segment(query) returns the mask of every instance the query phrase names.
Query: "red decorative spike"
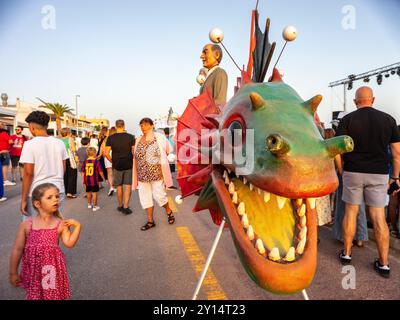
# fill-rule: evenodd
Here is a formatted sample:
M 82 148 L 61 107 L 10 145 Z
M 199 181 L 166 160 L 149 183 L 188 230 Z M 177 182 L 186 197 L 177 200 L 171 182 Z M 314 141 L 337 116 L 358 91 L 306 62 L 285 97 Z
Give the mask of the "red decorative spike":
M 282 78 L 281 77 L 280 73 L 278 69 L 274 68 L 273 73 L 270 79 L 269 78 L 269 82 L 283 82 Z

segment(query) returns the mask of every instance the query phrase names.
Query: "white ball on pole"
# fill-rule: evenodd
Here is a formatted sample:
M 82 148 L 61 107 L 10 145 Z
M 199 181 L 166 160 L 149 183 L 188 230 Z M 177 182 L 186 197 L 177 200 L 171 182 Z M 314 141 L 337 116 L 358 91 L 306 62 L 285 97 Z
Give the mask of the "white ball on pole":
M 222 30 L 218 28 L 213 28 L 209 33 L 209 37 L 212 42 L 214 43 L 218 43 L 222 42 L 224 38 L 224 34 Z
M 282 35 L 285 40 L 289 42 L 294 41 L 297 37 L 298 33 L 296 28 L 293 26 L 288 26 L 284 28 Z
M 199 85 L 203 85 L 206 79 L 207 78 L 203 75 L 198 75 L 196 79 L 196 80 Z
M 175 202 L 179 205 L 181 205 L 183 202 L 183 200 L 181 195 L 179 195 L 175 197 Z

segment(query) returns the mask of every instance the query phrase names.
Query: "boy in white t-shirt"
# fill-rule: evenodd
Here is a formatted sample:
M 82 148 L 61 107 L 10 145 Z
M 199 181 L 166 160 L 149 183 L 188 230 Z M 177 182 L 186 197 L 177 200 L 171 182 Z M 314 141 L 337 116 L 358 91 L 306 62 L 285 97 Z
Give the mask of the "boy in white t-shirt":
M 66 167 L 66 160 L 68 156 L 64 143 L 60 140 L 47 134 L 47 129 L 50 118 L 44 111 L 34 111 L 24 120 L 29 124 L 29 128 L 34 138 L 25 142 L 19 162 L 24 164 L 24 177 L 22 185 L 22 191 L 20 211 L 23 215 L 23 219 L 32 215 L 35 211 L 32 204 L 31 194 L 33 189 L 37 186 L 44 183 L 52 183 L 60 190 L 60 202 L 59 206 L 61 214 L 62 213 L 65 194 L 64 181 L 63 177 Z

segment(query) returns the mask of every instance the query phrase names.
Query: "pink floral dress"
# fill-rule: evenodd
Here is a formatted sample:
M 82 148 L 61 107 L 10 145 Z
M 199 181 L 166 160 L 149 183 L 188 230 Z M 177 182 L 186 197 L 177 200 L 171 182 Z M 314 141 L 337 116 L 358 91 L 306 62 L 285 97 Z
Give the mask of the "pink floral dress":
M 66 268 L 65 257 L 59 246 L 58 241 L 59 237 L 58 232 L 59 222 L 55 228 L 51 229 L 44 229 L 36 230 L 32 229 L 32 219 L 29 219 L 30 230 L 27 236 L 22 259 L 21 281 L 22 285 L 26 290 L 26 300 L 62 300 L 69 299 L 70 295 L 67 271 Z

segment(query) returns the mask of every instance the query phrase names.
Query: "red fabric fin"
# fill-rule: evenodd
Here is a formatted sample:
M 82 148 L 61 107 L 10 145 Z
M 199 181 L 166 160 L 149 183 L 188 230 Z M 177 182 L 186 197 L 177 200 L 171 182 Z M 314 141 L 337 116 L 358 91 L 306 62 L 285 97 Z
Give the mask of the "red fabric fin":
M 210 208 L 209 211 L 214 224 L 218 225 L 217 226 L 221 225 L 223 218 L 223 214 L 219 208 Z M 224 228 L 228 228 L 228 224 L 226 224 Z
M 215 115 L 209 114 L 211 115 L 206 115 L 205 117 L 208 121 L 209 122 L 213 124 L 215 129 L 218 129 L 220 124 L 219 125 L 218 115 L 213 114 Z
M 178 182 L 181 190 L 182 198 L 201 190 L 203 180 L 199 179 L 195 179 L 189 182 L 189 178 L 193 175 L 207 167 L 207 164 L 201 164 L 201 150 L 197 146 L 197 151 L 195 146 L 198 142 L 202 129 L 209 129 L 203 126 L 203 123 L 209 121 L 206 116 L 220 115 L 220 110 L 215 104 L 208 89 L 204 93 L 190 100 L 184 112 L 178 121 L 177 132 L 177 156 Z M 197 136 L 195 141 L 191 141 L 188 147 L 188 138 L 181 132 L 188 129 L 193 129 L 193 136 Z M 187 157 L 187 150 L 192 150 L 198 153 L 198 155 L 190 155 L 189 160 Z
M 209 180 L 209 176 L 212 170 L 212 165 L 210 165 L 205 168 L 192 175 L 193 176 L 189 177 L 187 181 L 191 183 L 194 183 L 200 185 L 204 185 Z

